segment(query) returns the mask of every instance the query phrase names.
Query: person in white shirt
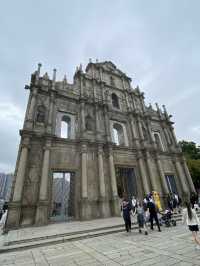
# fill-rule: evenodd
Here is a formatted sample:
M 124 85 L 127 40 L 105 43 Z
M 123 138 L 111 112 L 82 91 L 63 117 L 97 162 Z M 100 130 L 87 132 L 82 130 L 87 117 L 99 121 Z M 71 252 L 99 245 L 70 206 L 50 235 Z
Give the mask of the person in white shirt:
M 133 195 L 132 198 L 132 205 L 135 210 L 136 204 L 137 206 L 137 201 L 135 197 Z
M 199 249 L 200 249 L 200 239 L 198 237 L 197 232 L 199 231 L 199 227 L 200 223 L 199 219 L 194 208 L 192 210 L 191 205 L 189 202 L 186 202 L 185 204 L 186 208 L 183 209 L 182 223 L 184 224 L 186 223 L 189 229 L 192 233 L 193 238 L 195 243 L 197 244 L 196 248 Z
M 2 235 L 4 232 L 6 222 L 7 216 L 7 212 L 8 212 L 6 209 L 2 216 L 0 222 L 0 231 Z

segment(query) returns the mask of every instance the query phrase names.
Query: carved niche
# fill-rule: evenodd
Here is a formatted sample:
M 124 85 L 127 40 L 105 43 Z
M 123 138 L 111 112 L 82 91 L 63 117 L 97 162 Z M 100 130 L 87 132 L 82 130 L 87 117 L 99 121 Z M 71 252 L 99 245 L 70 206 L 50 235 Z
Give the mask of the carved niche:
M 36 122 L 42 123 L 45 123 L 46 113 L 46 109 L 44 105 L 40 105 L 37 107 Z

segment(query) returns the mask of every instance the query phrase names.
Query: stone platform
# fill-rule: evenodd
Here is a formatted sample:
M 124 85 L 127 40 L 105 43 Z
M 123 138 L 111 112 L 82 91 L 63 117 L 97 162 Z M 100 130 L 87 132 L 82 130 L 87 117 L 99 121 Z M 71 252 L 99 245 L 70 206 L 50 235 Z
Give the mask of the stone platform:
M 59 244 L 60 243 L 96 237 L 103 235 L 118 233 L 124 231 L 124 222 L 122 217 L 113 217 L 111 218 L 99 219 L 87 221 L 77 221 L 65 223 L 60 223 L 50 224 L 46 226 L 34 227 L 23 228 L 16 230 L 9 231 L 7 235 L 1 236 L 0 241 L 0 253 L 10 252 L 27 249 L 43 246 Z M 132 228 L 135 229 L 138 227 L 136 221 L 136 215 L 132 221 Z M 178 214 L 173 216 L 178 222 L 181 218 L 181 214 Z
M 190 266 L 199 265 L 200 257 L 200 250 L 195 250 L 195 246 L 192 241 L 191 234 L 185 226 L 179 224 L 175 227 L 169 227 L 171 228 L 162 227 L 162 231 L 161 233 L 156 230 L 152 231 L 149 231 L 149 235 L 139 234 L 138 230 L 134 230 L 130 233 L 122 232 L 85 239 L 53 245 L 39 247 L 22 251 L 0 254 L 0 265 L 3 266 L 72 266 L 101 266 L 99 265 L 116 266 L 123 265 L 146 266 L 150 265 L 157 266 L 168 266 L 172 265 L 179 266 Z

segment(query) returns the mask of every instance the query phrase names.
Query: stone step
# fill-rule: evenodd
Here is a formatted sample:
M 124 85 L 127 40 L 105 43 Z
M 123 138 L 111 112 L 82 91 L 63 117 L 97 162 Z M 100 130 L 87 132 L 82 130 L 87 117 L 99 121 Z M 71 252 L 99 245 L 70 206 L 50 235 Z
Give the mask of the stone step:
M 70 241 L 81 240 L 81 239 L 97 237 L 98 236 L 116 233 L 123 232 L 124 230 L 124 226 L 123 222 L 117 225 L 98 228 L 94 228 L 90 230 L 77 231 L 68 233 L 64 233 L 55 235 L 51 235 L 42 237 L 35 237 L 27 239 L 23 239 L 19 240 L 11 241 L 4 242 L 4 246 L 0 247 L 0 253 L 4 253 L 22 250 L 44 246 L 62 243 Z M 182 215 L 177 213 L 174 217 L 176 221 L 180 221 L 182 217 Z M 135 223 L 132 224 L 132 229 L 137 229 L 138 225 Z M 200 211 L 198 214 L 200 215 Z
M 46 239 L 52 240 L 51 239 L 66 237 L 69 236 L 71 236 L 85 234 L 89 234 L 93 232 L 97 232 L 97 233 L 103 230 L 107 231 L 112 230 L 112 231 L 117 230 L 123 228 L 124 231 L 124 224 L 122 220 L 122 222 L 116 225 L 108 226 L 103 226 L 99 228 L 95 228 L 87 230 L 77 231 L 64 233 L 51 235 L 39 237 L 35 237 L 31 238 L 18 240 L 14 241 L 10 241 L 4 242 L 4 245 L 7 246 L 19 244 L 36 241 L 40 241 Z M 180 217 L 181 219 L 181 214 L 177 214 L 174 216 L 177 221 Z M 137 225 L 136 223 L 132 223 L 133 225 Z M 59 227 L 59 224 L 58 225 Z

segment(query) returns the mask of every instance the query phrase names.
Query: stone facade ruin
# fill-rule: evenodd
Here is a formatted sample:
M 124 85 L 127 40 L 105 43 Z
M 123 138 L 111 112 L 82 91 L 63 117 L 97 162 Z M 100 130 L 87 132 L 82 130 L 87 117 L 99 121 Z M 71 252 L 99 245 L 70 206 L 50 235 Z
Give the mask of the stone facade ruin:
M 167 195 L 171 192 L 176 192 L 182 197 L 194 191 L 194 186 L 184 158 L 179 146 L 174 132 L 173 123 L 164 106 L 162 111 L 157 104 L 155 109 L 144 104 L 144 93 L 140 91 L 139 87 L 133 88 L 129 77 L 109 61 L 92 63 L 90 60 L 84 73 L 81 65 L 76 70 L 72 84 L 68 83 L 66 75 L 62 81 L 56 81 L 56 69 L 51 80 L 47 73 L 42 77 L 40 73 L 41 64 L 37 65 L 39 69 L 32 74 L 30 84 L 24 87 L 30 91 L 23 128 L 20 132 L 21 139 L 16 166 L 11 199 L 6 227 L 10 229 L 17 228 L 21 226 L 42 225 L 55 221 L 66 221 L 66 216 L 70 220 L 84 220 L 105 217 L 118 216 L 120 212 L 119 203 L 123 193 L 142 199 L 149 191 L 158 191 L 163 205 L 165 204 Z

